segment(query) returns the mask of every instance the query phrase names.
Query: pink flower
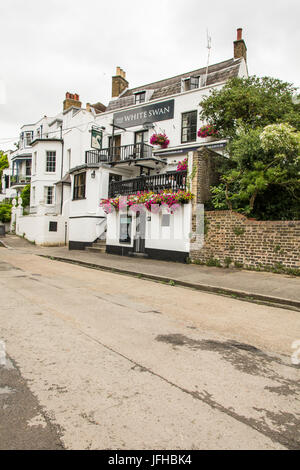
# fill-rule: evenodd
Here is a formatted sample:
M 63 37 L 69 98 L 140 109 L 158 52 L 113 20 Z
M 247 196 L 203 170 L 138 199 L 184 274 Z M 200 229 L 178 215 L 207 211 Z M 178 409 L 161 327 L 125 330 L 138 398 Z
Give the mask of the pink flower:
M 204 125 L 199 129 L 197 135 L 199 136 L 197 137 L 205 138 L 213 135 L 217 135 L 218 133 L 218 132 L 214 127 L 213 125 Z

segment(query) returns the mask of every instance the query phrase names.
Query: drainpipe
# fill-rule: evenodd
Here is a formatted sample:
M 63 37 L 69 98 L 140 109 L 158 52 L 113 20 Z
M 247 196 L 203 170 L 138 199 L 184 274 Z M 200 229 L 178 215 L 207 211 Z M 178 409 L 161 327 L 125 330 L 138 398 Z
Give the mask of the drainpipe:
M 63 199 L 63 193 L 64 187 L 64 183 L 62 183 L 61 192 L 61 203 L 60 212 L 62 216 Z
M 111 152 L 110 158 L 111 156 L 112 161 L 114 161 L 114 132 L 115 128 L 114 123 L 114 117 L 113 119 L 112 128 L 111 145 L 111 150 L 110 154 Z
M 61 181 L 63 177 L 63 164 L 64 146 L 64 141 L 62 140 L 62 145 L 61 162 Z M 62 182 L 61 195 L 61 203 L 60 212 L 62 215 L 63 199 L 63 184 Z M 62 139 L 62 125 L 60 128 L 60 138 Z

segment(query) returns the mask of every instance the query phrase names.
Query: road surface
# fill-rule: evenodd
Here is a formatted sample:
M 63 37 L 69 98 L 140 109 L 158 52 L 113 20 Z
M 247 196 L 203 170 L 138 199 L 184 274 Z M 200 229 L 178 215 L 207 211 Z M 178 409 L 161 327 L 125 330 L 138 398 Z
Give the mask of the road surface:
M 300 312 L 265 306 L 229 298 L 58 262 L 13 249 L 0 248 L 0 339 L 6 347 L 7 361 L 0 369 L 0 449 L 266 449 L 300 449 L 299 365 L 291 364 L 292 343 L 300 338 Z

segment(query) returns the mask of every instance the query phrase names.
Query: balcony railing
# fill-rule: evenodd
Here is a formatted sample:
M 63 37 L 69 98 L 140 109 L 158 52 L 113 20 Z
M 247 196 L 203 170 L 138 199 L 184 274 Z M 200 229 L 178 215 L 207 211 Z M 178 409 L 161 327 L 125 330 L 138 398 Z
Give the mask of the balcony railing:
M 173 191 L 186 190 L 187 178 L 187 171 L 174 171 L 168 173 L 149 176 L 143 176 L 131 179 L 111 182 L 109 188 L 109 197 L 115 197 L 119 195 L 127 195 L 134 194 L 139 191 L 148 191 L 159 192 L 166 189 L 170 189 Z
M 145 143 L 137 143 L 133 144 L 121 146 L 117 146 L 106 148 L 99 150 L 91 150 L 85 152 L 85 163 L 90 164 L 95 164 L 103 162 L 114 162 L 138 159 L 145 158 L 150 158 L 152 155 L 152 149 L 153 147 Z
M 31 176 L 23 175 L 12 175 L 10 179 L 10 186 L 12 186 L 20 184 L 29 184 L 31 180 Z

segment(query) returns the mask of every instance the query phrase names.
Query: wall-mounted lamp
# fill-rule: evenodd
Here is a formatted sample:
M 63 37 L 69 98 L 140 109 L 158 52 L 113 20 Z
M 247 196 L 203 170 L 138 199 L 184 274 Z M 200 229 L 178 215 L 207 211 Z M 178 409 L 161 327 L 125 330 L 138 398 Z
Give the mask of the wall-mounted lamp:
M 95 170 L 93 170 L 91 174 L 91 178 L 93 178 L 94 180 L 96 173 L 95 175 Z

